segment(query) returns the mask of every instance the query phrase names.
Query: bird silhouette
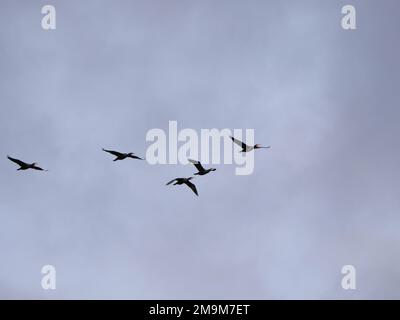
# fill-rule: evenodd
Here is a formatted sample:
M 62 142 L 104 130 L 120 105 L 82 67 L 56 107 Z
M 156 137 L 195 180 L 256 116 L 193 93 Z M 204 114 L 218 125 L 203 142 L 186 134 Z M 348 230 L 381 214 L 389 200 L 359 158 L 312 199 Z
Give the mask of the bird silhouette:
M 187 160 L 192 163 L 196 168 L 198 171 L 199 172 L 193 174 L 196 175 L 205 175 L 212 171 L 216 171 L 216 169 L 215 168 L 205 169 L 200 162 L 195 160 L 189 159 Z
M 267 148 L 271 148 L 271 146 L 264 146 L 266 147 L 259 145 L 261 144 L 255 144 L 254 146 L 250 146 L 239 140 L 231 136 L 230 137 L 234 143 L 235 143 L 242 148 L 241 152 L 249 152 L 255 149 Z
M 198 194 L 196 186 L 191 182 L 189 181 L 193 179 L 193 177 L 188 177 L 190 178 L 176 178 L 168 182 L 166 185 L 170 185 L 170 184 L 174 183 L 174 185 L 180 185 L 184 184 L 187 185 L 198 197 Z
M 109 150 L 107 150 L 103 148 L 102 150 L 115 156 L 117 156 L 116 157 L 113 161 L 123 160 L 127 158 L 137 159 L 141 160 L 145 160 L 135 155 L 132 152 L 128 153 L 123 153 L 115 151 Z
M 26 163 L 18 159 L 13 158 L 9 156 L 7 156 L 8 159 L 13 162 L 19 165 L 21 167 L 17 169 L 17 171 L 22 170 L 26 170 L 31 169 L 41 171 L 47 171 L 42 168 L 38 166 L 37 167 L 37 163 L 30 163 L 32 164 Z

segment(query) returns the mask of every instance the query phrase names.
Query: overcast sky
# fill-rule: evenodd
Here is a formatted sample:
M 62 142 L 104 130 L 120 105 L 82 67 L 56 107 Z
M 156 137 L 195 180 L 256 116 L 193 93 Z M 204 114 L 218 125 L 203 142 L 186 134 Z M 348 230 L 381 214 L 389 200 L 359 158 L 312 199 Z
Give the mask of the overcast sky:
M 355 0 L 196 1 L 170 0 L 137 1 L 109 0 L 29 1 L 1 0 L 0 8 L 0 298 L 9 298 L 237 299 L 320 298 L 400 298 L 400 172 L 399 46 L 398 35 L 400 25 L 398 0 L 363 1 Z M 255 172 L 249 176 L 235 176 L 233 165 L 216 165 L 217 171 L 194 180 L 201 196 L 196 197 L 186 186 L 164 186 L 170 179 L 195 173 L 193 166 L 175 165 L 151 166 L 145 162 L 129 160 L 117 162 L 101 151 L 102 147 L 145 154 L 147 148 L 146 133 L 153 128 L 167 129 L 169 120 L 177 120 L 179 129 L 230 128 L 255 129 L 255 142 L 273 145 L 272 150 L 258 150 L 255 156 Z M 41 28 L 41 6 L 52 3 L 57 9 L 57 30 L 45 31 Z M 357 272 L 357 291 L 346 291 L 341 288 L 341 267 L 348 264 L 355 265 Z M 341 7 L 351 3 L 357 8 L 357 30 L 346 31 L 341 28 Z M 57 269 L 57 290 L 48 292 L 41 288 L 41 268 L 49 263 Z M 43 165 L 49 172 L 17 172 L 15 165 L 6 159 L 7 155 Z

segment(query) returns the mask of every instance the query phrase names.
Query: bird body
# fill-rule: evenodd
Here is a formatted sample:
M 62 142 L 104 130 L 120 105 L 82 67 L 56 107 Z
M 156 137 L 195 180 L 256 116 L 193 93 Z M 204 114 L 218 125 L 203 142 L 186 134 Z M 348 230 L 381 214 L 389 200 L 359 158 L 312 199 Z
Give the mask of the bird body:
M 173 183 L 173 185 L 180 185 L 184 184 L 186 185 L 198 196 L 197 188 L 196 187 L 190 180 L 194 179 L 192 178 L 194 177 L 190 177 L 188 178 L 176 178 L 168 182 L 166 185 L 169 185 Z
M 132 152 L 128 153 L 123 153 L 115 151 L 109 150 L 107 150 L 103 148 L 102 150 L 115 156 L 117 156 L 116 157 L 113 161 L 123 160 L 127 158 L 137 159 L 141 160 L 145 160 L 135 155 Z
M 199 172 L 193 174 L 196 175 L 205 175 L 212 171 L 216 171 L 216 169 L 215 168 L 205 169 L 200 162 L 195 160 L 189 159 L 187 160 L 192 163 L 196 168 L 198 171 Z
M 262 146 L 259 144 L 255 144 L 254 146 L 250 146 L 239 140 L 235 138 L 230 136 L 230 137 L 234 143 L 235 143 L 242 148 L 241 152 L 249 152 L 256 149 L 267 148 L 271 148 L 271 146 L 265 146 L 267 147 Z
M 17 171 L 22 170 L 26 170 L 31 169 L 41 171 L 48 171 L 41 168 L 42 167 L 37 166 L 37 163 L 32 163 L 30 164 L 22 161 L 18 159 L 13 158 L 9 156 L 7 156 L 8 159 L 13 162 L 19 165 L 20 166 L 17 170 Z

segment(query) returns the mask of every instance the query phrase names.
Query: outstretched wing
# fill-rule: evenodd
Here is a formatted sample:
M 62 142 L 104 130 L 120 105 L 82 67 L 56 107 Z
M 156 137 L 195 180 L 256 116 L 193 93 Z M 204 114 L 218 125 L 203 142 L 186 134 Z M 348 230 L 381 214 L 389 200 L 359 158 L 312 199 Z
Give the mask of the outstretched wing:
M 235 138 L 231 136 L 230 137 L 234 143 L 235 143 L 241 147 L 241 148 L 245 150 L 249 147 L 246 144 Z
M 119 152 L 110 150 L 107 150 L 103 148 L 102 150 L 113 155 L 117 157 L 122 156 L 123 154 Z
M 189 181 L 186 181 L 185 183 L 198 197 L 198 193 L 195 185 Z
M 169 185 L 174 182 L 178 180 L 176 179 L 174 179 L 170 181 L 165 185 Z
M 195 160 L 189 159 L 187 160 L 192 163 L 196 168 L 199 172 L 201 172 L 205 171 L 204 167 L 202 166 L 200 162 Z
M 7 156 L 8 159 L 13 162 L 17 164 L 22 167 L 25 166 L 29 165 L 28 164 L 20 160 L 13 158 L 9 156 Z
M 37 166 L 33 166 L 32 169 L 42 171 L 48 171 L 42 168 Z

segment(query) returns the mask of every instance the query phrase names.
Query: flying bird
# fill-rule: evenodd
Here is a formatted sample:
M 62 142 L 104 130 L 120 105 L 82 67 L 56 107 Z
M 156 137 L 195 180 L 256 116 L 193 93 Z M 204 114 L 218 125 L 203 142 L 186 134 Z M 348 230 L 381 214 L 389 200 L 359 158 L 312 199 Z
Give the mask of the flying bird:
M 123 160 L 127 158 L 137 159 L 141 160 L 145 160 L 135 155 L 131 152 L 132 153 L 123 153 L 115 151 L 109 150 L 107 150 L 103 148 L 102 150 L 115 156 L 117 157 L 112 161 L 114 161 Z
M 188 177 L 190 178 L 177 178 L 170 181 L 165 185 L 169 185 L 173 183 L 175 183 L 172 185 L 181 185 L 183 184 L 187 185 L 198 197 L 198 193 L 195 185 L 191 182 L 189 181 L 194 178 L 192 177 Z
M 189 159 L 187 160 L 192 163 L 196 168 L 198 171 L 199 172 L 193 174 L 196 175 L 205 175 L 210 172 L 212 171 L 216 171 L 216 169 L 215 168 L 205 169 L 200 162 L 195 160 Z
M 266 147 L 259 145 L 261 144 L 255 144 L 254 146 L 250 146 L 239 140 L 231 136 L 230 137 L 233 142 L 240 146 L 242 148 L 241 152 L 247 152 L 251 151 L 255 149 L 266 148 L 271 148 L 271 146 L 264 146 Z
M 41 168 L 42 167 L 37 166 L 37 163 L 31 163 L 33 164 L 26 163 L 20 160 L 13 158 L 9 156 L 7 156 L 8 159 L 13 162 L 19 165 L 21 167 L 16 170 L 25 170 L 32 169 L 42 171 L 48 171 Z

